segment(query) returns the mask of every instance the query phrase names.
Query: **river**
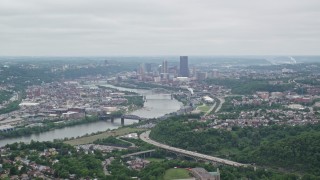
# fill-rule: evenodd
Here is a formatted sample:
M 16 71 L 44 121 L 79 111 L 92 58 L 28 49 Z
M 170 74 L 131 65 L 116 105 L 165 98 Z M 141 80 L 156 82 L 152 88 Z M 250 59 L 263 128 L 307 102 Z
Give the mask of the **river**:
M 110 121 L 99 121 L 86 124 L 77 125 L 54 130 L 28 136 L 13 138 L 11 138 L 0 140 L 0 147 L 9 144 L 16 142 L 23 142 L 28 143 L 32 140 L 37 141 L 52 141 L 55 139 L 59 139 L 75 137 L 81 136 L 101 131 L 105 131 L 109 129 L 115 129 L 121 126 L 121 120 L 117 117 L 112 124 Z M 146 96 L 147 102 L 144 103 L 144 107 L 130 113 L 141 117 L 150 118 L 159 117 L 164 115 L 179 110 L 182 105 L 183 104 L 174 99 L 172 101 L 170 95 L 162 94 L 155 94 L 150 90 L 145 90 L 125 88 L 112 86 L 112 85 L 107 84 L 103 86 L 119 89 L 123 91 L 129 91 L 138 93 L 142 95 Z M 125 125 L 128 125 L 137 122 L 136 120 L 125 120 Z

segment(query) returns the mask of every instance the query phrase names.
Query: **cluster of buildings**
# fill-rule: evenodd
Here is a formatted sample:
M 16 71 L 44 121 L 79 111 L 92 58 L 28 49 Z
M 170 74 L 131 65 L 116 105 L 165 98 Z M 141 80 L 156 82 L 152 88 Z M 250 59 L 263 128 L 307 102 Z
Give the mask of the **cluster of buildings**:
M 138 68 L 136 74 L 132 74 L 130 78 L 135 78 L 140 81 L 149 82 L 161 83 L 176 82 L 184 82 L 192 80 L 204 80 L 208 78 L 220 77 L 219 76 L 219 71 L 216 69 L 211 70 L 207 72 L 208 71 L 203 71 L 198 68 L 194 65 L 192 69 L 189 66 L 188 56 L 180 56 L 180 60 L 179 64 L 178 64 L 174 62 L 170 63 L 166 60 L 163 61 L 162 64 L 150 63 L 141 64 Z
M 19 156 L 15 156 L 13 160 L 10 158 L 10 154 L 12 154 L 12 150 L 3 146 L 0 150 L 1 155 L 0 160 L 1 158 L 0 169 L 0 179 L 4 179 L 8 178 L 14 180 L 19 179 L 24 180 L 37 179 L 60 179 L 58 178 L 54 178 L 54 174 L 55 172 L 53 168 L 54 164 L 59 162 L 56 155 L 60 154 L 61 150 L 53 148 L 44 149 L 43 151 L 33 150 L 28 150 L 25 157 Z M 95 153 L 95 150 L 99 150 L 103 153 L 108 153 L 114 150 L 122 150 L 126 148 L 124 148 L 109 146 L 90 144 L 82 145 L 76 146 L 77 153 L 83 153 L 81 152 L 90 153 Z M 109 175 L 107 168 L 115 158 L 114 157 L 110 157 L 101 162 L 103 168 L 105 173 L 105 175 Z M 47 163 L 42 163 L 37 161 L 31 160 L 35 155 Z M 18 171 L 17 175 L 14 175 L 12 168 L 7 168 L 8 164 L 13 167 Z M 76 179 L 75 174 L 69 174 L 69 179 Z M 138 167 L 138 161 L 132 164 L 134 167 Z M 70 151 L 66 152 L 68 156 L 74 154 Z
M 230 128 L 233 126 L 238 126 L 240 127 L 249 126 L 253 127 L 266 126 L 274 124 L 301 125 L 310 124 L 315 124 L 319 122 L 318 112 L 316 108 L 319 107 L 320 104 L 313 101 L 317 98 L 311 96 L 291 95 L 284 92 L 256 92 L 256 94 L 248 96 L 238 96 L 233 99 L 232 96 L 228 97 L 230 101 L 225 103 L 229 103 L 232 106 L 233 110 L 217 113 L 206 118 L 209 119 L 214 119 L 215 123 L 210 124 L 210 127 L 219 128 Z M 219 118 L 219 114 L 225 115 L 232 114 L 236 114 L 236 117 L 223 120 Z
M 100 107 L 101 104 L 106 105 L 117 105 L 128 102 L 123 96 L 126 94 L 119 92 L 115 92 L 115 90 L 108 89 L 104 88 L 100 88 L 93 86 L 88 86 L 82 85 L 77 81 L 67 81 L 62 83 L 58 82 L 49 83 L 38 86 L 31 86 L 26 90 L 27 96 L 20 105 L 23 106 L 30 106 L 32 107 L 25 107 L 31 110 L 35 109 L 34 111 L 38 110 L 36 105 L 40 105 L 46 109 L 67 108 L 79 107 L 88 108 Z
M 1 125 L 0 128 L 0 132 L 9 132 L 14 130 L 14 127 L 10 125 Z
M 11 97 L 7 100 L 2 100 L 4 101 L 0 102 L 0 109 L 7 107 L 9 104 L 13 102 L 18 100 L 19 99 L 19 95 L 18 93 L 11 90 L 6 86 L 1 86 L 0 84 L 0 92 L 9 92 L 7 96 L 12 93 Z
M 151 162 L 145 159 L 138 158 L 134 158 L 134 159 L 128 161 L 125 163 L 129 166 L 127 167 L 134 170 L 140 170 L 146 167 L 146 166 Z
M 131 133 L 127 134 L 119 137 L 123 138 L 134 139 L 139 139 L 139 137 L 137 133 Z
M 77 81 L 68 81 L 64 82 L 58 82 L 46 83 L 39 85 L 29 86 L 26 92 L 26 97 L 19 105 L 20 109 L 9 113 L 0 115 L 0 131 L 8 131 L 12 130 L 10 125 L 14 126 L 21 123 L 32 124 L 44 120 L 48 120 L 63 119 L 67 120 L 74 119 L 79 119 L 83 118 L 87 115 L 92 115 L 107 114 L 121 110 L 125 111 L 128 110 L 128 99 L 126 98 L 126 94 L 115 89 L 101 88 L 95 87 L 97 86 L 82 85 Z
M 236 64 L 220 66 L 218 65 L 213 66 L 209 63 L 201 63 L 193 64 L 189 65 L 188 56 L 180 56 L 180 63 L 172 62 L 168 62 L 167 60 L 163 60 L 162 64 L 152 63 L 147 63 L 141 64 L 137 69 L 136 73 L 129 75 L 131 79 L 134 78 L 140 81 L 148 82 L 161 83 L 173 83 L 177 81 L 182 82 L 202 81 L 206 79 L 224 78 L 237 79 L 242 78 L 265 79 L 270 79 L 287 78 L 292 76 L 296 71 L 291 69 L 285 68 L 278 70 L 266 70 L 258 71 L 254 69 L 246 68 L 242 66 Z M 128 77 L 121 76 L 120 80 L 121 79 L 125 79 Z
M 136 76 L 137 79 L 141 81 L 161 82 L 161 81 L 165 82 L 177 80 L 181 79 L 185 79 L 189 77 L 189 69 L 188 56 L 180 56 L 180 63 L 179 67 L 176 65 L 169 67 L 168 62 L 167 60 L 164 60 L 161 65 L 150 63 L 141 64 L 137 70 L 137 74 L 136 74 L 132 76 Z
M 127 148 L 115 146 L 109 146 L 97 144 L 83 144 L 85 145 L 80 145 L 76 146 L 76 148 L 78 151 L 81 150 L 85 151 L 85 153 L 94 153 L 94 150 L 98 150 L 102 152 L 103 153 L 109 153 L 115 150 L 123 150 L 127 149 Z
M 16 179 L 27 180 L 39 178 L 40 179 L 52 179 L 50 178 L 54 176 L 54 171 L 51 167 L 44 165 L 42 165 L 28 159 L 28 156 L 24 157 L 17 156 L 12 160 L 9 158 L 5 158 L 9 156 L 6 156 L 11 153 L 10 149 L 5 148 L 1 148 L 0 150 L 1 152 L 2 164 L 0 164 L 0 179 L 4 179 L 8 177 L 10 177 L 10 179 Z M 35 155 L 36 154 L 43 159 L 47 159 L 49 164 L 54 164 L 60 161 L 54 158 L 53 157 L 58 154 L 57 150 L 55 148 L 51 148 L 49 149 L 45 149 L 44 151 L 40 152 L 33 150 L 32 149 L 30 153 Z M 13 169 L 8 169 L 4 168 L 3 164 L 9 164 L 17 169 L 17 171 L 22 171 L 22 169 L 25 169 L 23 173 L 20 175 L 9 175 Z
M 245 78 L 261 80 L 266 80 L 270 86 L 292 86 L 292 88 L 286 91 L 277 92 L 259 91 L 251 95 L 241 96 L 241 99 L 234 99 L 230 102 L 236 112 L 223 112 L 221 111 L 217 114 L 208 115 L 203 119 L 213 119 L 221 124 L 215 124 L 214 127 L 228 128 L 234 126 L 251 126 L 255 127 L 262 126 L 267 126 L 273 124 L 285 124 L 294 125 L 313 124 L 318 123 L 319 119 L 318 112 L 320 104 L 316 101 L 319 99 L 320 91 L 319 82 L 317 74 L 313 74 L 303 77 L 299 75 L 298 70 L 309 71 L 311 66 L 307 66 L 299 70 L 295 69 L 282 68 L 278 69 L 260 68 L 258 72 L 255 68 L 242 68 L 233 67 L 211 71 L 204 67 L 200 70 L 204 75 L 194 73 L 197 67 L 189 69 L 188 81 L 178 81 L 178 78 L 167 81 L 150 81 L 149 83 L 165 85 L 172 87 L 185 87 L 193 91 L 177 93 L 175 97 L 191 107 L 198 104 L 207 103 L 205 104 L 216 103 L 212 97 L 217 97 L 220 99 L 224 99 L 229 96 L 232 96 L 232 90 L 224 86 L 205 83 L 195 80 L 200 80 L 208 78 L 231 79 L 238 79 Z M 235 114 L 235 117 L 225 120 L 219 119 L 219 114 Z M 309 77 L 315 80 L 308 84 L 302 84 L 303 80 L 308 80 Z M 184 61 L 182 57 L 180 59 L 180 68 Z M 285 81 L 282 79 L 292 79 Z M 147 125 L 145 127 L 151 126 L 153 125 Z

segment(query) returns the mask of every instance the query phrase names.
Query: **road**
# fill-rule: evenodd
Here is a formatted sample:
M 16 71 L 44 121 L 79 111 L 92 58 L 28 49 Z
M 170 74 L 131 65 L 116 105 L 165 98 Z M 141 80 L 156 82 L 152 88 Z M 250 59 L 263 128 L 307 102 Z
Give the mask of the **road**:
M 217 103 L 216 101 L 204 115 L 205 116 L 207 116 L 210 112 L 211 114 L 211 110 L 212 112 L 215 107 L 216 107 Z
M 116 137 L 116 139 L 117 139 L 124 142 L 132 144 L 131 145 L 130 147 L 135 148 L 136 146 L 134 143 L 121 139 L 121 137 Z
M 155 149 L 151 149 L 153 150 L 141 151 L 142 152 L 137 152 L 129 154 L 128 154 L 121 156 L 121 158 L 125 158 L 133 156 L 136 156 L 142 154 L 150 153 L 155 152 Z
M 216 113 L 220 110 L 222 106 L 225 101 L 225 99 L 223 98 L 218 98 L 220 101 L 219 106 L 216 108 L 215 113 Z
M 218 98 L 220 102 L 220 103 L 215 102 L 211 107 L 204 115 L 204 116 L 208 116 L 213 110 L 216 106 L 218 106 L 213 113 L 217 113 L 221 108 L 223 103 L 225 102 L 224 98 L 222 98 L 218 97 Z
M 215 162 L 222 164 L 238 167 L 247 167 L 248 165 L 232 161 L 225 159 L 215 157 L 199 153 L 186 150 L 169 146 L 155 141 L 150 139 L 149 136 L 149 135 L 151 131 L 146 131 L 140 135 L 140 139 L 148 143 L 158 147 L 164 149 L 184 155 L 193 157 L 210 161 Z

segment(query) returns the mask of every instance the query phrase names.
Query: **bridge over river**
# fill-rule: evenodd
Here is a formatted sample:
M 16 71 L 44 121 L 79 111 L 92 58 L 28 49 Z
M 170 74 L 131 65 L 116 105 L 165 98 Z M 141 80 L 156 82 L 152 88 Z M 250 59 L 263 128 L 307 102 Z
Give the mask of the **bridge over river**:
M 157 119 L 155 120 L 164 120 L 169 118 L 175 116 L 175 113 L 171 113 L 169 114 L 165 114 L 161 116 L 157 117 L 149 118 L 141 117 L 137 115 L 127 114 L 126 116 L 126 114 L 121 116 L 121 125 L 125 125 L 124 124 L 125 119 L 130 120 L 138 120 L 139 122 L 144 121 L 153 120 Z M 113 124 L 115 116 L 114 118 L 111 114 L 107 114 L 105 115 L 101 115 L 98 117 L 102 120 L 106 120 L 110 119 Z M 182 109 L 178 110 L 181 111 L 181 110 Z
M 136 115 L 132 115 L 128 114 L 130 115 L 122 115 L 121 118 L 121 124 L 124 125 L 124 120 L 126 119 L 131 120 L 129 119 L 134 120 L 139 120 L 139 122 L 142 121 L 149 120 L 149 118 L 146 118 L 140 117 Z

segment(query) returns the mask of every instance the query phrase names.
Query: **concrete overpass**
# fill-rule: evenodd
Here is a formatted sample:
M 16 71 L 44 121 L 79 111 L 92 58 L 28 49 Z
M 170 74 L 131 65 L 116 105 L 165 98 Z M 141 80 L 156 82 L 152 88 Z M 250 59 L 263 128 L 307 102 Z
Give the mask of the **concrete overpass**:
M 135 156 L 143 154 L 145 155 L 146 154 L 152 154 L 150 153 L 155 152 L 155 149 L 150 150 L 144 151 L 134 153 L 128 154 L 121 156 L 121 158 L 127 158 L 133 156 Z
M 155 141 L 150 139 L 149 136 L 149 135 L 151 131 L 146 131 L 148 132 L 145 132 L 140 135 L 140 139 L 148 143 L 163 149 L 176 153 L 180 154 L 184 156 L 193 158 L 199 160 L 203 160 L 211 162 L 216 163 L 233 166 L 238 167 L 247 167 L 248 165 L 229 160 L 211 156 L 199 153 L 186 150 L 169 146 Z

